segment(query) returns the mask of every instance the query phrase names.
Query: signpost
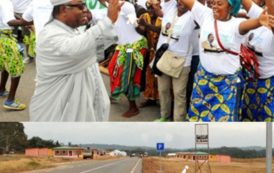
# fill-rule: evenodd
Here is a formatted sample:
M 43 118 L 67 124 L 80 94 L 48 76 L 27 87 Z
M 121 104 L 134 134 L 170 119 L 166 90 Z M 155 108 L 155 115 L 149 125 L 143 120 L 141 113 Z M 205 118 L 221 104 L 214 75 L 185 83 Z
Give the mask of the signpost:
M 165 149 L 164 144 L 165 143 L 157 143 L 156 146 L 156 151 L 160 153 L 160 159 L 161 159 L 162 155 L 161 154 L 164 150 Z M 160 161 L 160 168 L 158 172 L 158 173 L 162 173 L 163 172 L 162 168 L 162 164 L 161 160 Z
M 195 124 L 195 173 L 200 172 L 198 173 L 202 173 L 202 166 L 207 167 L 207 173 L 211 173 L 211 170 L 209 162 L 209 133 L 208 124 Z M 199 148 L 203 148 L 206 147 L 207 151 L 207 158 L 204 160 L 200 161 L 198 156 L 197 158 L 197 154 L 199 150 Z
M 272 173 L 272 122 L 266 122 L 266 173 Z

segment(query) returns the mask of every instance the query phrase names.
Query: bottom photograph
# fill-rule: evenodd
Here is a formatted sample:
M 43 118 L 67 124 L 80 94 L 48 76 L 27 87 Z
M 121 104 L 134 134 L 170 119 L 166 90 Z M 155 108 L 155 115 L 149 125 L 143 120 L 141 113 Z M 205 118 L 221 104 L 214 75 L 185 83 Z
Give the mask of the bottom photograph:
M 22 172 L 29 173 L 273 173 L 273 136 L 272 123 L 124 123 L 40 123 L 20 122 L 0 123 L 0 173 L 18 173 Z

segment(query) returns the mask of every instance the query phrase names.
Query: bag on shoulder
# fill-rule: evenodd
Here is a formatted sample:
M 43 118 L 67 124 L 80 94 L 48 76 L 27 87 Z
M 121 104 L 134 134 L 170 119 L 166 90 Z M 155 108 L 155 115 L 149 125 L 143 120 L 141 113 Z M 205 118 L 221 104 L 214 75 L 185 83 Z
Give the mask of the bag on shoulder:
M 156 75 L 161 76 L 162 74 L 162 72 L 158 69 L 156 65 L 161 58 L 164 53 L 165 53 L 169 46 L 169 44 L 167 43 L 165 43 L 161 45 L 159 49 L 158 48 L 155 54 L 155 57 L 152 64 L 152 68 L 150 69 L 152 69 L 152 73 Z
M 184 57 L 175 55 L 174 53 L 168 50 L 167 50 L 162 56 L 156 65 L 160 71 L 167 75 L 172 77 L 177 78 L 179 77 L 183 69 L 183 65 L 185 61 L 185 59 Z
M 228 49 L 224 48 L 220 40 L 218 31 L 217 22 L 215 19 L 214 24 L 215 32 L 217 39 L 217 41 L 222 50 L 223 50 L 226 52 L 240 57 L 240 63 L 242 67 L 243 75 L 244 79 L 248 81 L 251 81 L 255 79 L 259 78 L 260 74 L 259 73 L 259 64 L 257 58 L 255 54 L 251 49 L 246 46 L 242 44 L 241 45 L 240 49 L 240 53 L 235 52 Z
M 259 64 L 256 56 L 254 52 L 246 46 L 245 47 L 242 43 L 240 50 L 240 55 L 239 53 L 240 59 L 240 63 L 243 68 L 243 75 L 245 79 L 250 81 L 255 79 L 259 78 Z

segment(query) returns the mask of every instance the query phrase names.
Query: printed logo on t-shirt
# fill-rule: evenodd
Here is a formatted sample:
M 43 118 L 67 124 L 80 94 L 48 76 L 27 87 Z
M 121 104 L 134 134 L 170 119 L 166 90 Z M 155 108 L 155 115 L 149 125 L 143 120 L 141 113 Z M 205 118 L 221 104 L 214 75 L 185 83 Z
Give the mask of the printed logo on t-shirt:
M 260 36 L 262 33 L 255 36 L 254 32 L 250 32 L 252 33 L 249 33 L 247 38 L 245 42 L 245 45 L 252 50 L 255 54 L 259 56 L 263 56 L 262 52 L 261 48 L 262 49 L 260 45 L 264 42 L 263 41 L 261 37 Z
M 208 52 L 219 53 L 223 52 L 223 51 L 218 45 L 216 41 L 215 37 L 213 33 L 209 33 L 208 35 L 207 33 L 207 37 L 206 40 L 202 41 L 202 47 L 204 51 L 204 52 Z
M 167 23 L 165 24 L 167 25 L 163 25 L 162 28 L 162 35 L 168 37 L 170 35 L 171 35 L 171 39 L 177 41 L 179 41 L 179 35 L 174 32 L 175 30 L 176 32 L 176 24 L 172 30 L 171 25 L 171 23 L 169 22 Z

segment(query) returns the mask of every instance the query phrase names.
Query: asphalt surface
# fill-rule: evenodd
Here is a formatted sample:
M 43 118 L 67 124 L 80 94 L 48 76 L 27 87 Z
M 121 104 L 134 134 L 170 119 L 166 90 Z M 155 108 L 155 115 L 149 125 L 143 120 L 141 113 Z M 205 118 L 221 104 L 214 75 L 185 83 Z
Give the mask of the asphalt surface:
M 36 74 L 35 63 L 26 64 L 24 75 L 21 78 L 19 86 L 16 94 L 16 98 L 21 102 L 27 105 L 27 109 L 22 111 L 10 111 L 6 110 L 0 105 L 0 122 L 24 122 L 29 121 L 29 111 L 28 107 L 30 102 L 31 97 L 33 93 L 35 85 L 34 79 Z M 132 122 L 153 121 L 160 117 L 160 110 L 159 106 L 140 108 L 140 113 L 136 116 L 129 118 L 125 118 L 121 116 L 128 108 L 128 103 L 126 97 L 122 97 L 120 101 L 111 105 L 110 117 L 110 121 L 134 121 Z M 109 84 L 109 77 L 106 75 L 102 75 L 106 86 L 108 91 L 108 93 L 110 89 Z M 143 101 L 142 97 L 136 101 L 138 105 Z M 0 97 L 0 104 L 3 104 L 5 98 Z M 9 90 L 10 81 L 8 81 L 6 89 Z
M 91 160 L 83 161 L 71 162 L 68 164 L 63 164 L 63 165 L 52 168 L 40 170 L 25 172 L 28 173 L 142 173 L 142 161 L 141 159 L 136 157 L 137 158 L 127 158 L 116 160 L 104 160 L 106 161 Z

